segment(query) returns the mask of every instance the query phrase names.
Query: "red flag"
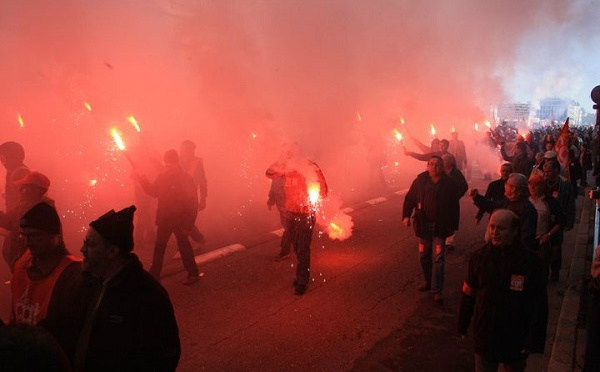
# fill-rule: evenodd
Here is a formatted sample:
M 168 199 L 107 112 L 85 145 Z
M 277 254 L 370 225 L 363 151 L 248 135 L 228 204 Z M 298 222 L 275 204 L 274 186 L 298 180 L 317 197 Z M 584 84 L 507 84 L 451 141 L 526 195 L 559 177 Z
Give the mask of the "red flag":
M 555 145 L 554 150 L 557 154 L 557 158 L 561 166 L 568 172 L 569 166 L 569 118 L 567 118 L 564 124 L 559 137 Z

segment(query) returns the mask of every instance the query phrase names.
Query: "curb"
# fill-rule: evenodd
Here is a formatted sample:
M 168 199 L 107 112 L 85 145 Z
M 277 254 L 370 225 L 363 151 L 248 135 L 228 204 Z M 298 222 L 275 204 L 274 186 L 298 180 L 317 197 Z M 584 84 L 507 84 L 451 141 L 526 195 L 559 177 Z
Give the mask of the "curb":
M 590 202 L 584 195 L 580 198 L 583 199 L 580 219 L 574 239 L 574 246 L 564 295 L 560 311 L 559 317 L 548 367 L 548 372 L 556 372 L 573 371 L 576 358 L 578 334 L 577 326 L 578 322 L 577 320 L 578 316 L 581 296 L 580 291 L 581 282 L 586 270 L 586 253 L 588 246 L 588 237 L 590 213 Z

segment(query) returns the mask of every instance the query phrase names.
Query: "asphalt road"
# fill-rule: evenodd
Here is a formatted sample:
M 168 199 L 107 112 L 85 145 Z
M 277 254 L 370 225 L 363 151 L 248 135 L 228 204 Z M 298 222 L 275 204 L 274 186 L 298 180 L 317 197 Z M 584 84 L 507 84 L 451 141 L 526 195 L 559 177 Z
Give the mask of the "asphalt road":
M 395 196 L 386 201 L 353 212 L 355 231 L 351 238 L 343 242 L 336 242 L 315 234 L 312 247 L 312 282 L 307 293 L 300 298 L 292 293 L 296 259 L 275 263 L 273 258 L 278 251 L 278 239 L 253 246 L 227 257 L 202 265 L 203 278 L 196 286 L 186 287 L 180 284 L 181 274 L 168 277 L 162 281 L 171 295 L 179 323 L 183 350 L 179 371 L 343 371 L 388 370 L 403 371 L 472 370 L 471 346 L 468 340 L 459 340 L 455 335 L 456 311 L 469 253 L 481 244 L 484 226 L 473 226 L 475 211 L 470 200 L 462 200 L 463 227 L 456 238 L 457 250 L 447 256 L 446 270 L 445 303 L 441 307 L 433 302 L 431 294 L 416 291 L 421 275 L 415 238 L 412 230 L 400 225 L 402 198 Z M 430 357 L 441 352 L 455 356 L 440 363 L 441 358 Z

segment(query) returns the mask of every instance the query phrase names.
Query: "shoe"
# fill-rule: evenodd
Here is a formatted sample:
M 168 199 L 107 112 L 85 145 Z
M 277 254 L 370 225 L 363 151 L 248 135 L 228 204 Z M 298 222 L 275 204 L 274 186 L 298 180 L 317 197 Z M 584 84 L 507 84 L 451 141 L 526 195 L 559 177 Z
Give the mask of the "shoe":
M 199 280 L 199 276 L 189 276 L 181 283 L 184 285 L 189 286 L 194 284 L 198 282 Z
M 295 288 L 295 295 L 300 296 L 305 294 L 306 290 L 306 285 L 296 285 Z
M 439 305 L 443 305 L 443 299 L 441 294 L 439 293 L 435 293 L 434 296 L 434 301 Z
M 420 286 L 417 288 L 418 290 L 423 292 L 428 291 L 431 289 L 431 286 L 429 282 L 422 282 Z
M 289 258 L 290 258 L 291 254 L 289 253 L 285 254 L 280 254 L 275 257 L 274 260 L 278 262 L 283 261 Z
M 455 250 L 455 249 L 454 245 L 446 245 L 446 248 L 447 252 L 451 252 Z

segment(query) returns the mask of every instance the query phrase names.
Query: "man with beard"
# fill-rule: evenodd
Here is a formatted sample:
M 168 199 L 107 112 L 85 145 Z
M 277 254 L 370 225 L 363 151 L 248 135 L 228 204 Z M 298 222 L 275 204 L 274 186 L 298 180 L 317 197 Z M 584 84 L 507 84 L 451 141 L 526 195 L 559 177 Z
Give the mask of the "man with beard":
M 98 281 L 93 285 L 88 285 L 86 289 L 93 292 L 82 320 L 82 326 L 76 344 L 73 361 L 74 371 L 175 371 L 180 355 L 180 344 L 177 324 L 171 302 L 167 293 L 157 280 L 144 269 L 137 256 L 132 252 L 134 244 L 133 235 L 133 217 L 136 207 L 131 206 L 118 212 L 112 210 L 90 223 L 81 251 L 84 257 L 84 271 L 92 275 Z
M 434 301 L 439 304 L 443 304 L 442 292 L 444 281 L 445 251 L 445 239 L 453 234 L 458 226 L 459 211 L 457 206 L 459 197 L 456 184 L 444 171 L 442 158 L 434 155 L 427 161 L 427 171 L 419 174 L 412 184 L 405 198 L 403 208 L 403 225 L 410 226 L 410 218 L 414 211 L 414 227 L 416 235 L 419 239 L 418 246 L 421 266 L 423 271 L 424 281 L 418 289 L 420 291 L 431 291 L 434 295 Z
M 548 304 L 545 275 L 541 260 L 532 252 L 520 244 L 519 233 L 519 217 L 513 212 L 503 209 L 498 209 L 492 215 L 488 226 L 490 241 L 482 248 L 474 252 L 470 260 L 467 275 L 462 288 L 463 293 L 458 318 L 458 333 L 464 336 L 473 317 L 473 330 L 476 371 L 497 371 L 499 364 L 504 364 L 504 371 L 525 371 L 527 356 L 531 353 L 543 353 L 545 344 L 548 313 Z

